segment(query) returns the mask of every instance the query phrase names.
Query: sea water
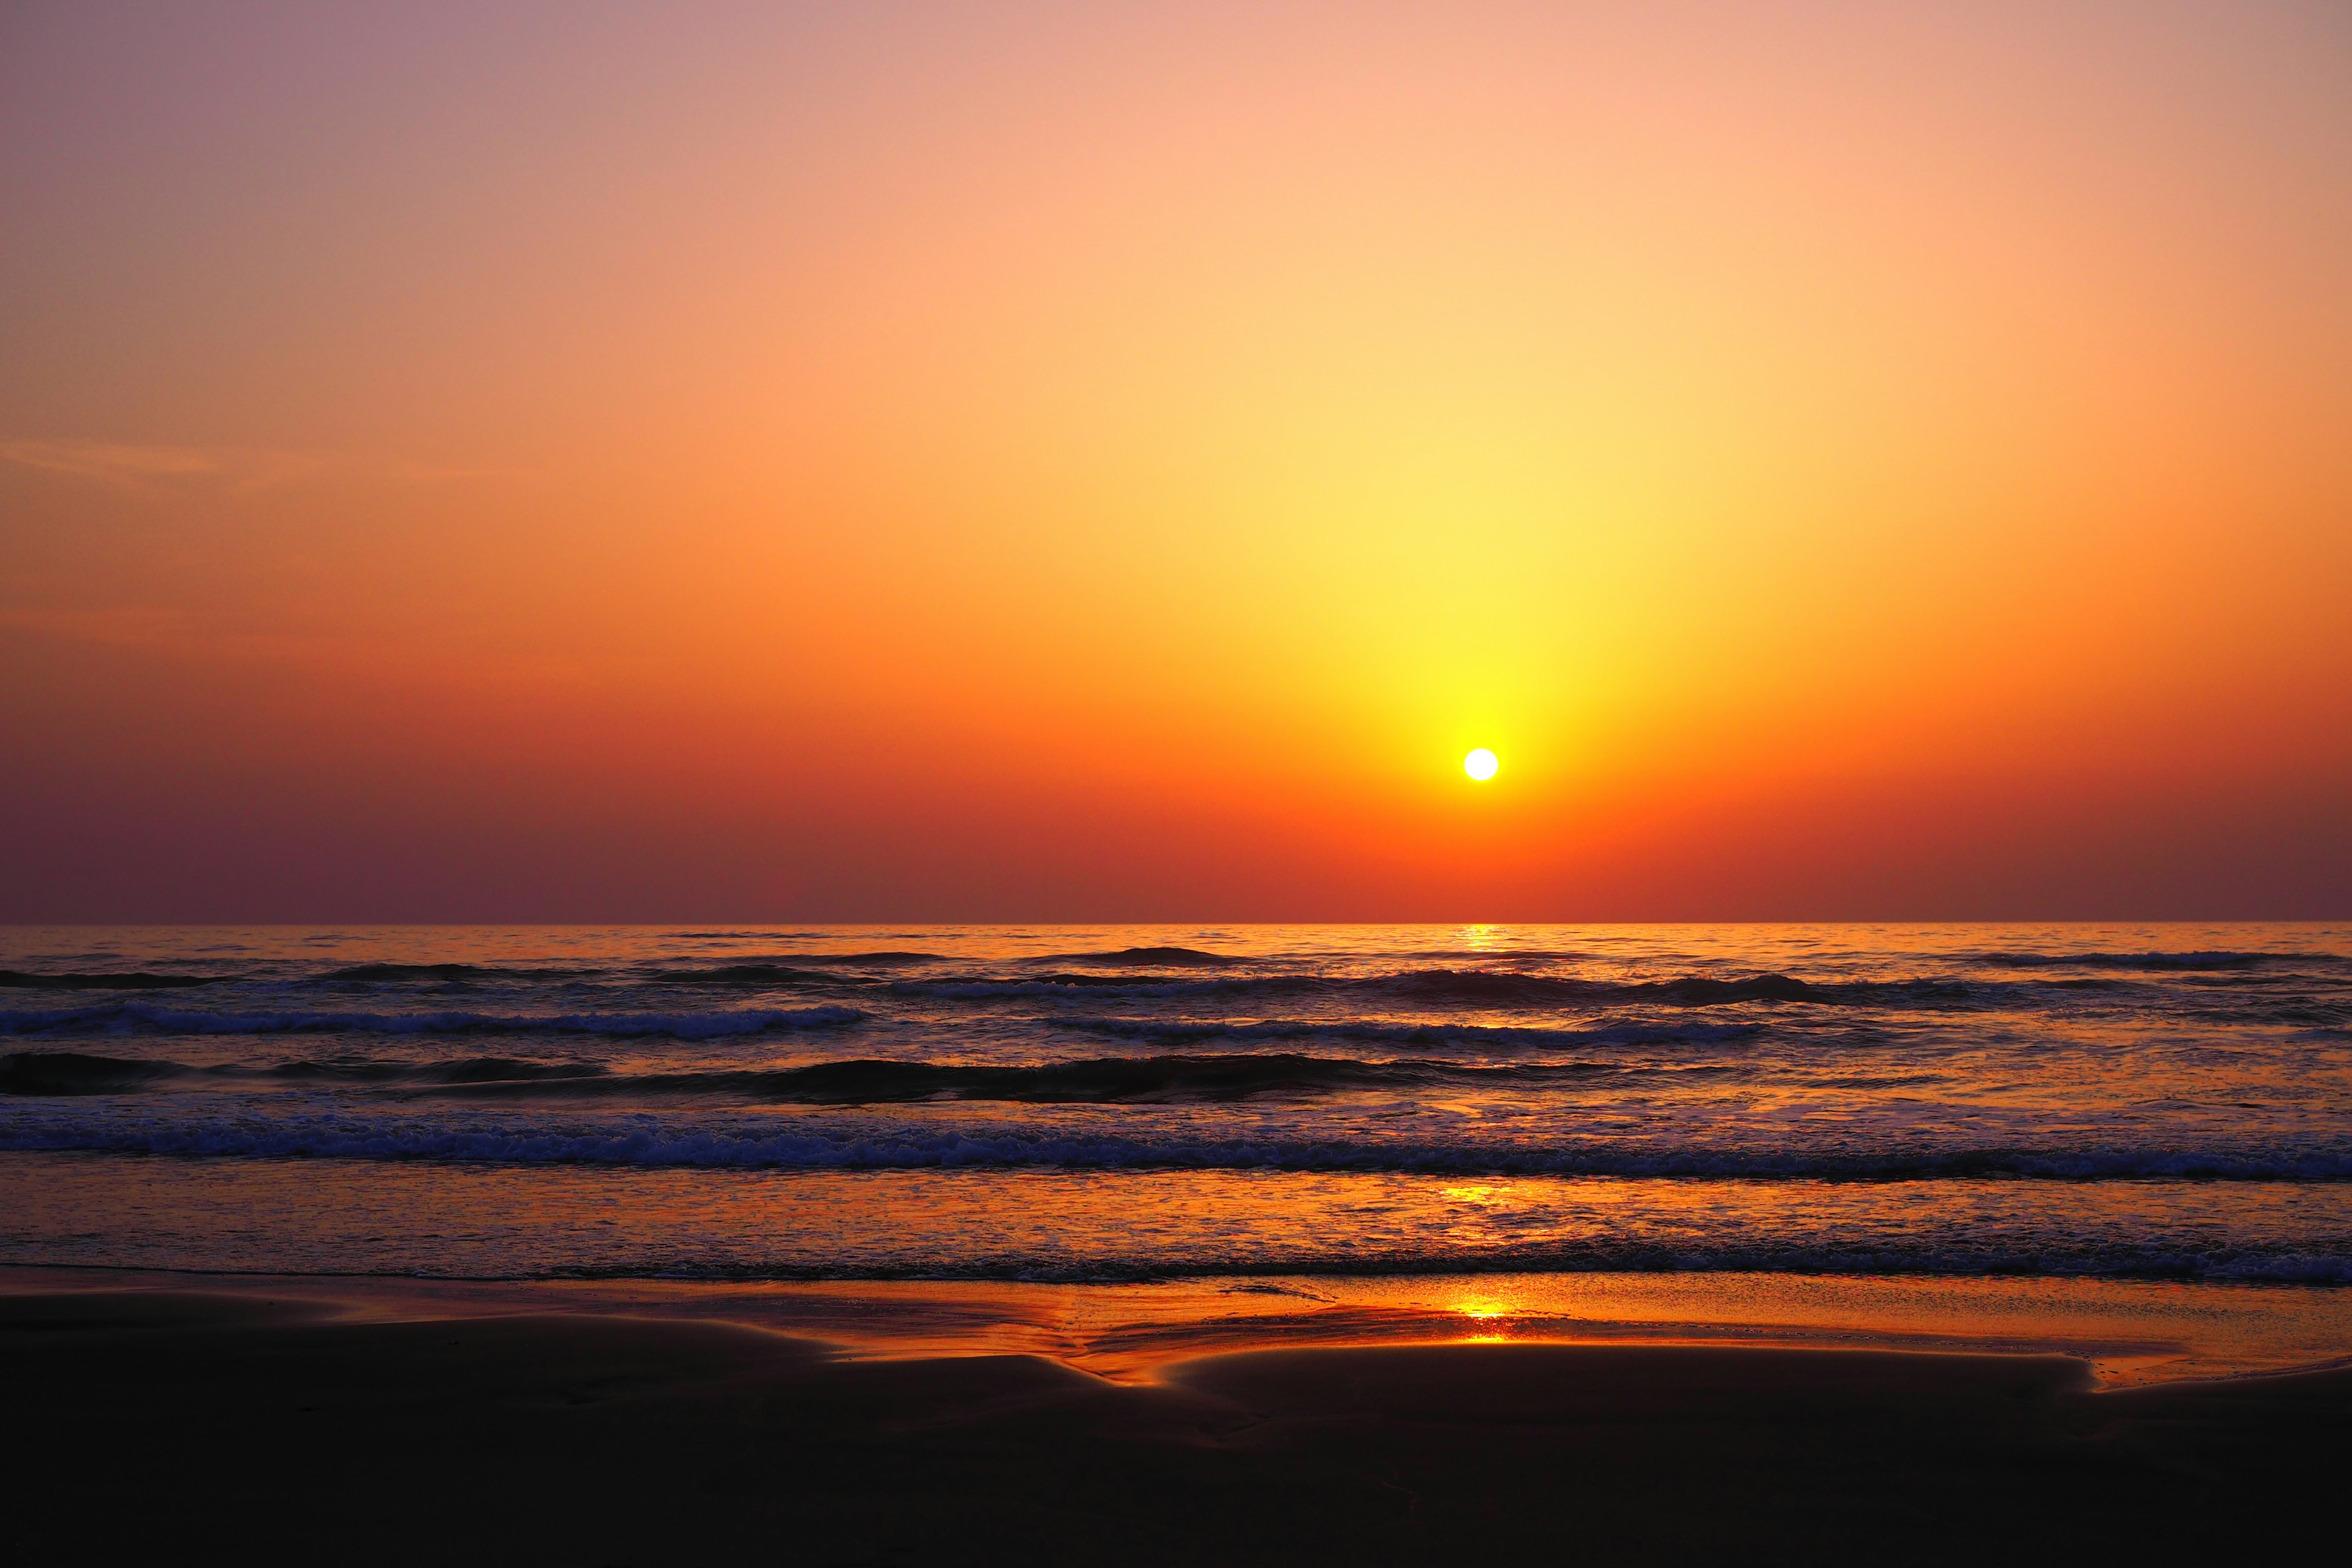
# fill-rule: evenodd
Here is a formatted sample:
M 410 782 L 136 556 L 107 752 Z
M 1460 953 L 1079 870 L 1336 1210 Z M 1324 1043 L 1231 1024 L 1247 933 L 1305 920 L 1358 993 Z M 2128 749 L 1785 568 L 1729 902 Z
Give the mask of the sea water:
M 2246 925 L 311 928 L 0 928 L 0 1263 L 248 1272 L 569 1279 L 1145 1282 L 1737 1273 L 1744 1277 L 2114 1279 L 2314 1288 L 2352 1283 L 2352 926 Z

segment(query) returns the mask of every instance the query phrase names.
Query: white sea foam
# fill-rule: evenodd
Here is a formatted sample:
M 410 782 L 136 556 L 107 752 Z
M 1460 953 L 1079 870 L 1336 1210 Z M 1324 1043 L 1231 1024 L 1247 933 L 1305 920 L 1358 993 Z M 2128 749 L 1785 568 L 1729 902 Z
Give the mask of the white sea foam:
M 279 1111 L 269 1116 L 144 1113 L 121 1101 L 100 1098 L 16 1107 L 0 1123 L 0 1150 L 88 1150 L 151 1154 L 793 1169 L 908 1169 L 948 1166 L 1104 1169 L 1279 1170 L 1760 1179 L 1909 1180 L 1998 1176 L 2074 1182 L 2150 1178 L 2320 1183 L 2352 1181 L 2352 1142 L 2318 1147 L 2185 1148 L 2105 1143 L 2042 1146 L 1887 1143 L 1823 1149 L 1635 1138 L 1581 1138 L 1548 1145 L 1496 1138 L 1442 1142 L 1405 1138 L 1159 1135 L 1012 1125 L 998 1120 L 954 1125 L 862 1116 L 832 1121 L 804 1114 L 782 1131 L 768 1116 L 638 1114 L 588 1120 L 476 1115 Z

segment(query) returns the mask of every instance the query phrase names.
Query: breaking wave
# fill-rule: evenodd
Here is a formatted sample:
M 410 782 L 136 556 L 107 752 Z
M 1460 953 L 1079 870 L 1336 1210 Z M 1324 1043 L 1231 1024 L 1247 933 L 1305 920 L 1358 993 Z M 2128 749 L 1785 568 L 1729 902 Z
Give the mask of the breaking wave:
M 2189 1148 L 2120 1143 L 2077 1146 L 1886 1144 L 1864 1148 L 1792 1148 L 1594 1138 L 1539 1145 L 1517 1142 L 1379 1140 L 1349 1135 L 1202 1137 L 1179 1131 L 1090 1133 L 1050 1126 L 874 1121 L 776 1124 L 761 1116 L 671 1121 L 642 1116 L 589 1122 L 329 1111 L 281 1115 L 264 1124 L 239 1115 L 140 1116 L 117 1105 L 90 1115 L 67 1110 L 0 1121 L 0 1151 L 87 1150 L 121 1153 L 758 1169 L 921 1169 L 937 1167 L 1374 1172 L 1413 1173 L 1776 1180 L 1908 1181 L 2002 1177 L 2067 1181 L 2158 1179 L 2308 1183 L 2352 1181 L 2352 1145 Z
M 847 1275 L 886 1261 L 866 1221 L 905 1234 L 887 1265 L 921 1270 L 1189 1269 L 1223 1245 L 1184 1209 L 1129 1210 L 1196 1187 L 1247 1190 L 1247 1252 L 1295 1272 L 1613 1267 L 2124 1274 L 2352 1282 L 2352 928 L 1977 928 L 1887 946 L 1864 930 L 1668 932 L 1469 942 L 1443 931 L 872 929 L 694 935 L 492 932 L 382 941 L 369 932 L 98 935 L 1 957 L 0 1173 L 48 1166 L 129 1194 L 151 1179 L 273 1185 L 295 1206 L 239 1226 L 310 1237 L 342 1201 L 396 1187 L 635 1190 L 618 1169 L 655 1170 L 642 1256 L 601 1238 L 542 1237 L 549 1267 L 782 1267 Z M 1111 1222 L 1091 1261 L 1049 1240 L 1025 1253 L 964 1204 L 1028 1220 L 1043 1172 L 1103 1188 Z M 786 1239 L 764 1220 L 731 1242 L 659 1205 L 689 1188 L 762 1205 L 769 1191 L 843 1188 L 839 1219 Z M 1280 1172 L 1431 1177 L 1429 1222 L 1373 1208 L 1335 1224 Z M 173 1215 L 104 1198 L 71 1247 L 125 1259 Z M 1514 1175 L 1594 1178 L 1574 1199 L 1455 1195 Z M 428 1268 L 467 1254 L 456 1226 L 415 1251 Z M 1708 1185 L 1746 1180 L 1773 1188 L 1723 1209 Z M 1654 1178 L 1656 1225 L 1628 1220 L 1638 1181 Z M 942 1199 L 911 1210 L 895 1200 L 892 1170 Z M 48 1225 L 36 1195 L 0 1243 Z

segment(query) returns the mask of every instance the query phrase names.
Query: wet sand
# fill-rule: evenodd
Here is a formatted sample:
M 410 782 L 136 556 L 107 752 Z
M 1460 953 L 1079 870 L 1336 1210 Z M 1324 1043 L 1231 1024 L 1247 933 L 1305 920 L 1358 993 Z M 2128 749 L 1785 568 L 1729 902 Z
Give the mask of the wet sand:
M 2080 1359 L 1738 1347 L 1470 1344 L 1243 1351 L 1165 1364 L 1150 1381 L 1118 1384 L 1035 1355 L 847 1360 L 824 1343 L 734 1323 L 578 1311 L 520 1311 L 487 1293 L 476 1316 L 462 1288 L 436 1291 L 432 1316 L 252 1290 L 19 1288 L 0 1300 L 13 1556 L 27 1563 L 235 1557 L 244 1561 L 702 1563 L 715 1557 L 796 1563 L 1062 1562 L 1471 1562 L 1500 1554 L 1620 1563 L 1828 1559 L 2094 1561 L 2257 1550 L 2333 1534 L 2352 1372 L 2096 1391 Z

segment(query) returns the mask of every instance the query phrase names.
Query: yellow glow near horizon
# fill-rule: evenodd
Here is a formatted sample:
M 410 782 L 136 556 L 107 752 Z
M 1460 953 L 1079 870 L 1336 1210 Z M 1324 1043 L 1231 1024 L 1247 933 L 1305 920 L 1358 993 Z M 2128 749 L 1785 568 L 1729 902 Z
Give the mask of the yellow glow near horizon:
M 297 27 L 247 7 L 176 7 L 137 37 L 78 7 L 0 37 L 0 176 L 16 215 L 0 268 L 12 374 L 0 378 L 0 819 L 37 825 L 0 849 L 0 915 L 337 911 L 591 920 L 664 910 L 733 919 L 1596 919 L 2343 911 L 2352 790 L 2352 36 L 2338 6 L 2021 5 L 1551 5 L 719 6 L 599 13 L 519 6 L 326 7 Z
M 1468 776 L 1476 781 L 1485 782 L 1496 777 L 1499 765 L 1498 758 L 1492 750 L 1483 747 L 1473 750 L 1465 757 L 1463 766 Z

